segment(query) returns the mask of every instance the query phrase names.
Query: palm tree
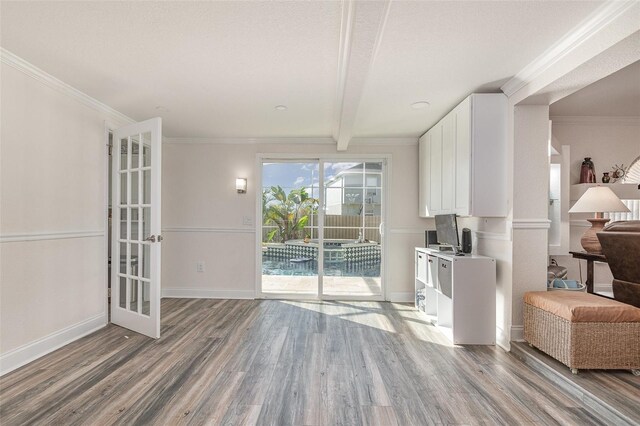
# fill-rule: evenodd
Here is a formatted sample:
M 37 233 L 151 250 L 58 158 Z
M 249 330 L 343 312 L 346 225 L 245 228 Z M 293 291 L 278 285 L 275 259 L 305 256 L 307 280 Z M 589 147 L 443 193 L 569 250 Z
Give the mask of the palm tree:
M 263 192 L 263 224 L 268 225 L 272 224 L 278 227 L 267 234 L 267 241 L 272 241 L 277 235 L 282 243 L 288 240 L 300 238 L 300 234 L 308 222 L 310 214 L 317 209 L 317 200 L 309 196 L 305 188 L 295 189 L 291 190 L 287 195 L 281 186 L 273 186 Z

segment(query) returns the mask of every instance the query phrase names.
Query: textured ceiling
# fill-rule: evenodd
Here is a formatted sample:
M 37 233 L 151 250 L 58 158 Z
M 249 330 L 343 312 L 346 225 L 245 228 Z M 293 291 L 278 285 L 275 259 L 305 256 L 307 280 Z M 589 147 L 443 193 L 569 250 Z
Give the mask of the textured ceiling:
M 1 2 L 1 46 L 126 115 L 139 120 L 162 115 L 165 135 L 173 137 L 327 137 L 335 134 L 336 125 L 346 105 L 352 115 L 349 136 L 416 136 L 422 133 L 465 96 L 474 91 L 497 91 L 500 86 L 596 9 L 602 2 L 563 1 L 545 2 L 393 2 L 381 9 L 360 5 L 352 28 L 369 32 L 345 37 L 345 9 L 349 4 L 337 2 Z M 410 109 L 411 102 L 429 100 L 431 107 L 421 110 Z M 358 64 L 338 59 L 345 47 Z M 365 25 L 369 16 L 381 21 L 373 27 Z M 275 105 L 287 105 L 287 111 L 275 111 Z M 340 95 L 345 80 L 347 89 Z M 156 110 L 160 105 L 169 111 Z
M 598 116 L 621 117 L 640 117 L 640 60 L 564 98 L 550 106 L 550 116 Z

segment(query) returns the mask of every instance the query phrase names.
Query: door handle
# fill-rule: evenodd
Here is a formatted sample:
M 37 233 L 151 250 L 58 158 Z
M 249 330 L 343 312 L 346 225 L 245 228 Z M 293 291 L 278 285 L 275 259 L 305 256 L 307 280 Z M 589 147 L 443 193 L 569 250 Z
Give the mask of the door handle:
M 153 243 L 157 241 L 158 242 L 159 242 L 163 241 L 163 237 L 160 235 L 157 236 L 157 237 L 154 235 L 152 235 L 148 237 L 143 241 L 148 241 Z

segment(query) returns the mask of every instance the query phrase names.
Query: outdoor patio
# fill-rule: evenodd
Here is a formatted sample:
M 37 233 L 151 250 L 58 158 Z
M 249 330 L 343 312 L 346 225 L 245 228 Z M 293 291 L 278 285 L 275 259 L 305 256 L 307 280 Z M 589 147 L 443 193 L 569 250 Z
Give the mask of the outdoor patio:
M 325 295 L 352 296 L 372 296 L 381 294 L 381 281 L 380 277 L 343 277 L 325 276 L 323 280 L 323 292 Z M 317 276 L 266 275 L 262 275 L 262 288 L 264 293 L 312 294 L 317 294 Z

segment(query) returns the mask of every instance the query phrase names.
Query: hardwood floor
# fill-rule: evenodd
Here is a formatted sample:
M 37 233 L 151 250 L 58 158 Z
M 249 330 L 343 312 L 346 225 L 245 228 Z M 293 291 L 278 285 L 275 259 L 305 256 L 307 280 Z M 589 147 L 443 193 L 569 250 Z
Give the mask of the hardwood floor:
M 513 356 L 496 347 L 452 347 L 408 305 L 373 302 L 305 302 L 283 301 L 162 299 L 162 339 L 154 340 L 112 325 L 0 378 L 0 423 L 4 425 L 44 424 L 85 425 L 122 424 L 195 424 L 326 425 L 333 424 L 408 425 L 453 424 L 602 424 L 578 401 L 569 398 L 551 382 Z

